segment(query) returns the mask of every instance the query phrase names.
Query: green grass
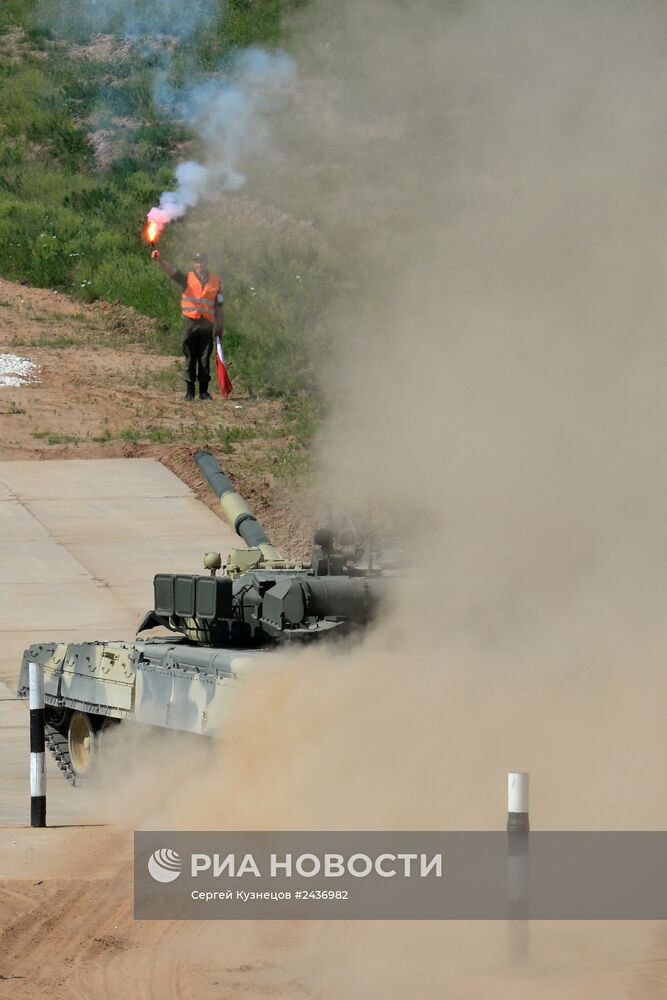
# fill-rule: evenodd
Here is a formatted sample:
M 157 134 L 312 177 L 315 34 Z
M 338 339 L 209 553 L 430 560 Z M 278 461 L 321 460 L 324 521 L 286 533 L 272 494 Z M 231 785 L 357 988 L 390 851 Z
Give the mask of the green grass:
M 147 441 L 151 443 L 170 443 L 175 440 L 176 436 L 172 430 L 168 428 L 150 427 L 145 428 L 131 427 L 125 427 L 118 433 L 121 440 L 132 442 Z M 111 438 L 105 438 L 106 441 Z
M 12 347 L 39 347 L 59 349 L 69 348 L 73 346 L 80 345 L 80 341 L 67 335 L 58 335 L 54 336 L 48 336 L 42 337 L 28 341 L 22 341 L 18 336 L 13 336 L 10 343 Z
M 288 398 L 285 405 L 285 418 L 291 434 L 295 437 L 297 444 L 303 448 L 309 446 L 314 435 L 322 420 L 325 413 L 325 409 L 323 401 L 317 397 L 304 393 Z
M 146 389 L 151 388 L 171 393 L 176 390 L 183 382 L 183 377 L 180 363 L 169 368 L 155 371 L 150 370 L 146 371 L 138 372 L 133 376 L 133 383 L 139 388 Z
M 234 450 L 234 444 L 245 441 L 254 440 L 257 436 L 257 428 L 240 426 L 230 427 L 227 428 L 221 425 L 213 430 L 210 435 L 213 441 L 219 442 L 224 453 L 232 453 Z
M 203 47 L 202 60 L 204 66 L 212 66 L 230 49 L 242 48 L 256 44 L 277 44 L 283 39 L 282 20 L 285 13 L 292 9 L 304 6 L 306 0 L 228 0 L 217 21 L 216 30 L 203 36 L 201 43 Z
M 32 7 L 30 4 L 26 4 L 24 0 L 2 0 L 0 7 L 0 34 L 3 34 L 17 26 L 26 26 L 30 23 Z
M 106 62 L 74 58 L 61 39 L 87 42 L 94 30 L 115 30 L 121 23 L 94 24 L 86 17 L 94 8 L 80 0 L 4 0 L 0 7 L 0 36 L 21 26 L 26 40 L 16 47 L 20 62 L 0 61 L 0 276 L 68 293 L 84 302 L 105 301 L 124 304 L 155 320 L 155 333 L 145 350 L 180 355 L 179 291 L 151 260 L 141 237 L 146 212 L 174 182 L 174 167 L 185 155 L 197 157 L 197 141 L 181 123 L 170 119 L 154 101 L 155 68 L 167 65 L 163 51 L 119 50 L 118 57 Z M 230 374 L 239 391 L 258 397 L 284 398 L 286 428 L 264 428 L 266 436 L 289 435 L 292 441 L 276 458 L 288 471 L 298 467 L 321 415 L 313 363 L 323 307 L 340 280 L 343 264 L 316 227 L 287 219 L 277 227 L 231 215 L 225 221 L 224 257 L 214 265 L 222 270 L 226 303 L 225 348 Z M 307 0 L 227 0 L 212 24 L 179 43 L 166 67 L 172 83 L 205 76 L 235 51 L 251 44 L 281 44 L 284 15 Z M 165 257 L 183 268 L 193 248 L 209 236 L 206 207 L 170 227 L 160 244 Z M 137 387 L 175 389 L 182 376 L 175 368 L 134 376 Z M 261 433 L 259 428 L 218 428 L 213 434 L 226 450 Z M 127 429 L 120 434 L 123 440 L 171 440 L 167 428 Z M 97 160 L 92 137 L 101 128 L 111 141 L 111 161 L 103 168 Z M 38 346 L 64 348 L 78 343 L 72 336 L 54 334 L 40 339 Z M 141 339 L 130 330 L 122 335 L 99 333 L 105 344 Z M 82 312 L 71 318 L 82 325 L 88 320 Z M 137 0 L 139 10 L 159 0 Z
M 271 450 L 267 457 L 269 467 L 277 477 L 289 483 L 297 481 L 308 473 L 311 468 L 311 453 L 299 445 L 290 443 L 280 448 Z
M 62 434 L 48 431 L 36 431 L 31 433 L 35 439 L 46 440 L 47 445 L 79 444 L 82 440 L 79 436 Z

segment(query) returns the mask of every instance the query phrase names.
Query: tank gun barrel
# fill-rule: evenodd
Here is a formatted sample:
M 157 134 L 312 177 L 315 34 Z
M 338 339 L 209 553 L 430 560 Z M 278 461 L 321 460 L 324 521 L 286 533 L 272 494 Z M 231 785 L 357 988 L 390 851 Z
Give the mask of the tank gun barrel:
M 270 561 L 275 560 L 280 561 L 284 558 L 271 543 L 262 526 L 247 503 L 236 491 L 231 481 L 221 469 L 215 458 L 206 450 L 199 450 L 195 455 L 196 463 L 212 490 L 219 499 L 221 509 L 225 517 L 249 548 L 260 549 L 265 560 Z

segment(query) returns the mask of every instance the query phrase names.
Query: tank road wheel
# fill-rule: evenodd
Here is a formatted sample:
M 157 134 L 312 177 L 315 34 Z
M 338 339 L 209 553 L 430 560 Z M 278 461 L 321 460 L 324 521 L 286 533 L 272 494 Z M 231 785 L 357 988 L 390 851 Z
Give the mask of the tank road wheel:
M 93 722 L 87 714 L 80 712 L 73 712 L 69 720 L 68 733 L 68 745 L 72 771 L 75 779 L 82 779 L 90 775 L 94 765 L 97 746 L 97 735 L 93 727 Z

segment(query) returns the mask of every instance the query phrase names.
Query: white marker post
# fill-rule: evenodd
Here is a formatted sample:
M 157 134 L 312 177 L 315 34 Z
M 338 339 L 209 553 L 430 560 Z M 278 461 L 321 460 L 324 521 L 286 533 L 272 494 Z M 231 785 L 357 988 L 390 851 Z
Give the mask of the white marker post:
M 30 781 L 31 803 L 31 827 L 46 827 L 46 793 L 45 752 L 44 669 L 42 664 L 29 662 L 29 705 L 30 727 Z
M 524 772 L 508 772 L 508 781 L 507 832 L 529 833 L 529 774 Z
M 524 772 L 509 772 L 507 784 L 508 795 L 507 816 L 507 907 L 510 955 L 513 961 L 520 962 L 527 960 L 530 947 L 530 926 L 528 922 L 530 897 L 529 854 L 529 774 Z

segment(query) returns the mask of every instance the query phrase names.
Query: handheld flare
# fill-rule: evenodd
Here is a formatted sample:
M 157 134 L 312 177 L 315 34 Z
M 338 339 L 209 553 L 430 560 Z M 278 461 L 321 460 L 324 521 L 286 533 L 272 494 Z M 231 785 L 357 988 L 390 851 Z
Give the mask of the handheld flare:
M 147 222 L 145 229 L 145 237 L 153 249 L 162 229 L 157 222 L 153 220 Z

